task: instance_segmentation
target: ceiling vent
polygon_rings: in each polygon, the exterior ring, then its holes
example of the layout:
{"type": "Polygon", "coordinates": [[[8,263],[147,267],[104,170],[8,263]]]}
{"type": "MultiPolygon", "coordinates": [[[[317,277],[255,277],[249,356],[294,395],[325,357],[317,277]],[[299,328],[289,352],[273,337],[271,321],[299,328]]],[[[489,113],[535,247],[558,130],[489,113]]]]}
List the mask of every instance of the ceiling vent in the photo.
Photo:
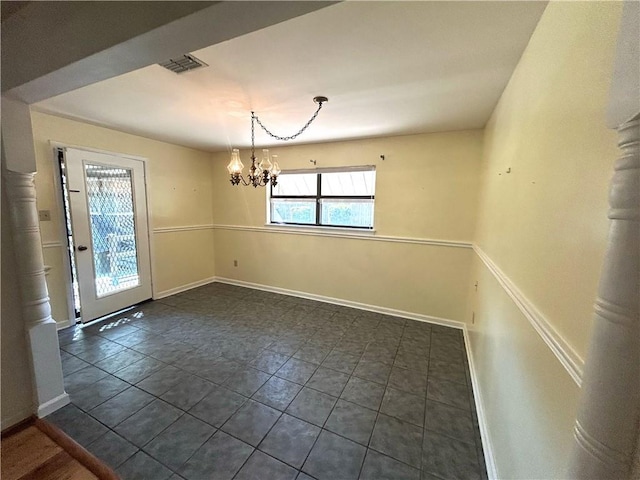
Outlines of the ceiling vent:
{"type": "Polygon", "coordinates": [[[159,63],[159,65],[175,73],[179,74],[199,68],[204,66],[208,66],[207,64],[192,55],[188,54],[181,55],[183,56],[175,58],[159,63]]]}

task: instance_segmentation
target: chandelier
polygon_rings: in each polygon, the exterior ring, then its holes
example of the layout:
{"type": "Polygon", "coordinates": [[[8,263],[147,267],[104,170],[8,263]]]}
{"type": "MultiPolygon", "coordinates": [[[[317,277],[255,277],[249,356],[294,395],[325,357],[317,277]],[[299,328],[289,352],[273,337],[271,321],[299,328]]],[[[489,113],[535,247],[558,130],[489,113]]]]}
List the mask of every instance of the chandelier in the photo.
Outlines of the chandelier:
{"type": "Polygon", "coordinates": [[[231,160],[227,167],[232,185],[238,185],[242,182],[243,185],[256,187],[261,186],[266,186],[270,181],[274,187],[277,183],[277,178],[281,171],[277,159],[277,154],[270,157],[268,149],[263,149],[262,160],[258,163],[255,154],[255,131],[254,124],[256,123],[271,137],[278,140],[285,141],[291,140],[296,138],[305,131],[316,118],[324,103],[328,102],[328,98],[324,96],[317,96],[312,99],[318,106],[316,111],[305,125],[295,134],[288,136],[277,136],[265,127],[252,110],[251,115],[251,165],[246,180],[242,172],[244,167],[240,159],[239,150],[236,148],[232,149],[232,153],[231,160]]]}

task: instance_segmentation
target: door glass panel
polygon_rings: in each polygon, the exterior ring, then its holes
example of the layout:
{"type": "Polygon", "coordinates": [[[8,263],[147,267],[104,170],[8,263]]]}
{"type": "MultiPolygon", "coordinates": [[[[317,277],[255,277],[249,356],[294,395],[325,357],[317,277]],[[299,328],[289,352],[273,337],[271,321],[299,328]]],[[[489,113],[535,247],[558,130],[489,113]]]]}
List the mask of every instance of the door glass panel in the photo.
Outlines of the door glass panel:
{"type": "Polygon", "coordinates": [[[92,242],[96,292],[98,298],[130,288],[140,285],[139,278],[135,230],[135,222],[133,202],[132,173],[129,169],[99,165],[85,164],[85,172],[92,242]]]}

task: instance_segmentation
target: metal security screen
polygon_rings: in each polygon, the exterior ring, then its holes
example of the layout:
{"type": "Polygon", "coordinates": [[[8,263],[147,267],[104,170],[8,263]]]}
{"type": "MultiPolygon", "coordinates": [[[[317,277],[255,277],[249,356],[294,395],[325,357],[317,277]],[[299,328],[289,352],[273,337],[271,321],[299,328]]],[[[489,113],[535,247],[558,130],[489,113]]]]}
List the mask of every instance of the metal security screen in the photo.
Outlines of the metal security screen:
{"type": "Polygon", "coordinates": [[[85,164],[85,174],[90,220],[96,292],[98,298],[127,289],[139,286],[139,277],[135,231],[136,231],[133,201],[132,172],[128,169],[89,164],[85,164]]]}

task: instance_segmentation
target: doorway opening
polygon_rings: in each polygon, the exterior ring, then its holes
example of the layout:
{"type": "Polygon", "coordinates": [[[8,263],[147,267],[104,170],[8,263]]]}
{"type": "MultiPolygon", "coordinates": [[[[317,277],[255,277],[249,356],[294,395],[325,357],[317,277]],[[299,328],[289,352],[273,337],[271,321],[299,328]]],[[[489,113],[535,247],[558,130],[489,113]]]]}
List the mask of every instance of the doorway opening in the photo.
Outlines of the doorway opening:
{"type": "Polygon", "coordinates": [[[55,152],[59,171],[69,267],[71,287],[68,302],[72,302],[75,319],[85,323],[152,298],[145,172],[145,161],[111,154],[68,148],[57,148],[55,152]]]}
{"type": "Polygon", "coordinates": [[[64,157],[64,152],[62,148],[56,148],[55,152],[60,180],[62,199],[62,204],[64,212],[64,220],[67,258],[71,275],[71,282],[74,319],[77,324],[81,316],[81,306],[79,292],[79,287],[75,262],[73,233],[71,223],[71,214],[69,200],[69,195],[66,171],[66,167],[64,157]]]}

